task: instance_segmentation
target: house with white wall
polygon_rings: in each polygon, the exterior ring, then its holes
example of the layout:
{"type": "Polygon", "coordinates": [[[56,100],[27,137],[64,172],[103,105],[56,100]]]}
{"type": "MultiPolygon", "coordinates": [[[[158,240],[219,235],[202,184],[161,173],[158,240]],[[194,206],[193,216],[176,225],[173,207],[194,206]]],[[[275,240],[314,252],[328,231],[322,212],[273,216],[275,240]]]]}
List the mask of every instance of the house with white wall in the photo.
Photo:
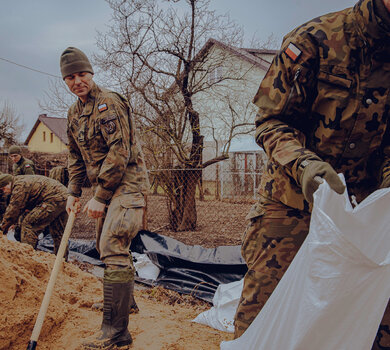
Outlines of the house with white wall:
{"type": "Polygon", "coordinates": [[[267,50],[239,48],[228,45],[214,39],[209,39],[200,51],[199,56],[207,55],[207,60],[201,60],[205,74],[201,79],[208,79],[211,87],[197,93],[193,98],[195,108],[200,114],[201,132],[204,138],[203,162],[227,152],[231,159],[211,165],[204,170],[203,181],[215,181],[229,166],[233,157],[237,159],[238,153],[242,153],[243,160],[254,159],[252,172],[262,171],[256,168],[263,165],[265,157],[264,151],[260,147],[245,149],[248,138],[253,138],[254,132],[254,121],[257,109],[252,101],[274,57],[278,50],[267,50]],[[231,149],[232,141],[235,146],[235,150],[231,149]],[[241,139],[243,144],[240,149],[241,139]]]}

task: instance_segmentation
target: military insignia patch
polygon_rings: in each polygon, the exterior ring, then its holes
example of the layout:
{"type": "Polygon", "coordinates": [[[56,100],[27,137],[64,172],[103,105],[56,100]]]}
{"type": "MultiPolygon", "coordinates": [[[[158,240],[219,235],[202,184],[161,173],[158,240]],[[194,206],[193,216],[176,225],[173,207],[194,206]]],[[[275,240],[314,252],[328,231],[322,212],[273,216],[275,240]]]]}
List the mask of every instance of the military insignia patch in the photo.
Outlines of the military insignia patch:
{"type": "Polygon", "coordinates": [[[115,132],[116,130],[116,126],[115,122],[111,121],[109,121],[109,122],[105,124],[105,128],[108,134],[111,134],[115,132]]]}
{"type": "Polygon", "coordinates": [[[115,132],[116,130],[116,126],[115,119],[117,119],[117,116],[115,115],[104,118],[101,122],[101,123],[104,127],[105,131],[109,134],[111,134],[115,132]]]}
{"type": "Polygon", "coordinates": [[[98,105],[98,108],[99,112],[102,112],[108,109],[107,105],[105,104],[100,104],[102,105],[98,105]]]}
{"type": "Polygon", "coordinates": [[[288,47],[284,50],[285,54],[294,62],[298,59],[302,52],[301,50],[296,47],[293,43],[290,43],[288,47]]]}
{"type": "Polygon", "coordinates": [[[26,164],[25,167],[28,168],[31,166],[28,164],[26,164]]]}

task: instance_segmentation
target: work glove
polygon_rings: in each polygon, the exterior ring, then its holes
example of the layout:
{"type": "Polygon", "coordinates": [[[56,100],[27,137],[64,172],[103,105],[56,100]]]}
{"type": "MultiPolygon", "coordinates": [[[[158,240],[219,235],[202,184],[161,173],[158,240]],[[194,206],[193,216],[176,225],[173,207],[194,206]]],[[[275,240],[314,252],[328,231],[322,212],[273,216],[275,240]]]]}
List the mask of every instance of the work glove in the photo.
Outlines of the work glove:
{"type": "Polygon", "coordinates": [[[324,178],[332,190],[340,194],[344,193],[346,187],[338,176],[336,172],[330,164],[326,162],[318,160],[303,160],[299,166],[302,170],[299,181],[302,187],[302,191],[306,200],[310,203],[314,202],[313,201],[313,195],[323,181],[324,178]]]}

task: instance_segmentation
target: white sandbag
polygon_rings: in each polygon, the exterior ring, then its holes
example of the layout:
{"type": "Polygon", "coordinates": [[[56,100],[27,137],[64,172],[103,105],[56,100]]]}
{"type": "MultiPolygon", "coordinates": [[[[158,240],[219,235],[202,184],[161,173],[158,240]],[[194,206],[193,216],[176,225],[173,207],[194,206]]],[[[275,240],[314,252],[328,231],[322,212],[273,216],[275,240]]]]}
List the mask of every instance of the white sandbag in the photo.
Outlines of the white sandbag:
{"type": "Polygon", "coordinates": [[[349,201],[347,193],[340,195],[331,190],[325,181],[314,195],[314,204],[309,233],[301,248],[283,277],[262,310],[244,334],[236,340],[221,343],[221,350],[245,349],[250,350],[306,350],[310,349],[323,350],[370,350],[390,296],[390,189],[383,189],[375,192],[354,208],[349,201]]]}
{"type": "Polygon", "coordinates": [[[160,269],[154,264],[152,262],[148,257],[146,254],[141,254],[133,252],[132,253],[133,258],[135,258],[134,265],[136,271],[138,276],[145,279],[156,280],[160,272],[160,269]]]}
{"type": "Polygon", "coordinates": [[[193,321],[194,322],[206,325],[221,331],[234,333],[234,317],[240,298],[243,285],[243,279],[226,284],[221,284],[218,286],[213,298],[213,307],[210,309],[203,312],[196,317],[193,321]]]}
{"type": "Polygon", "coordinates": [[[8,230],[7,234],[6,235],[7,239],[11,241],[18,241],[15,238],[15,231],[13,230],[8,230]]]}

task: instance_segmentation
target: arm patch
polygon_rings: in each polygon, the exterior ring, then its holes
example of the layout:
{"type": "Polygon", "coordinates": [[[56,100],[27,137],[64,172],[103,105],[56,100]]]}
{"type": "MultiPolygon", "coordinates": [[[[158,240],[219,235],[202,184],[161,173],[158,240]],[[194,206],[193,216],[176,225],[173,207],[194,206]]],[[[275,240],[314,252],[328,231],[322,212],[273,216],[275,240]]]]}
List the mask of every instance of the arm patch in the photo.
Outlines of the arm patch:
{"type": "Polygon", "coordinates": [[[115,115],[111,115],[106,117],[101,120],[101,123],[107,133],[110,134],[114,133],[116,130],[116,126],[115,119],[117,119],[117,116],[115,115]]]}
{"type": "Polygon", "coordinates": [[[301,55],[302,51],[296,46],[292,43],[290,43],[286,49],[284,51],[287,56],[294,62],[296,62],[300,55],[301,55]]]}

